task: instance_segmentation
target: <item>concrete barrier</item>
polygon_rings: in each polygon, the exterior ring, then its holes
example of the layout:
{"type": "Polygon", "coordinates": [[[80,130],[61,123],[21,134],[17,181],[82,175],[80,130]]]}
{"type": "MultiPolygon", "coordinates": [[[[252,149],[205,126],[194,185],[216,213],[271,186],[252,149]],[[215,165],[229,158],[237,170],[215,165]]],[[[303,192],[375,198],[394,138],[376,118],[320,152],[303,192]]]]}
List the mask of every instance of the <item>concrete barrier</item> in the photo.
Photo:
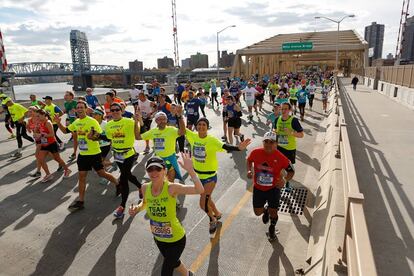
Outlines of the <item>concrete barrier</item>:
{"type": "Polygon", "coordinates": [[[379,81],[378,86],[378,92],[403,105],[413,110],[414,110],[414,89],[404,86],[393,84],[387,82],[381,81],[379,81]]]}

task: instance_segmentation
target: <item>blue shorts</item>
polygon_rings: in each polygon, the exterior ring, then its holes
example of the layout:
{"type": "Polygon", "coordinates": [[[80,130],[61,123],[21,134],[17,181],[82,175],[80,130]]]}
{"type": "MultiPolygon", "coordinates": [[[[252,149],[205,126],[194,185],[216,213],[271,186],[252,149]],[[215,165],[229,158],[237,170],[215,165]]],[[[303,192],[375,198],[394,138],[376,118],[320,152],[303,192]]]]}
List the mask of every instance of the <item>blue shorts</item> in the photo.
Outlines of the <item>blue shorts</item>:
{"type": "Polygon", "coordinates": [[[202,185],[206,185],[208,183],[212,182],[217,183],[217,174],[213,176],[205,179],[200,179],[202,184],[202,185]]]}

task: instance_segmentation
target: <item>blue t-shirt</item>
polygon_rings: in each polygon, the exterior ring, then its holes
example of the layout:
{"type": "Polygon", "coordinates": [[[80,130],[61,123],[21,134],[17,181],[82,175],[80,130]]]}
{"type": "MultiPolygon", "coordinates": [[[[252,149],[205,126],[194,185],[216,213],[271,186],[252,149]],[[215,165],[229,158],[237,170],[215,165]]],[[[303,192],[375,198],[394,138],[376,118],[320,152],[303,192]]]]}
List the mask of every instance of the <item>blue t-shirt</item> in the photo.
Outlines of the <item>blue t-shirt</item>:
{"type": "Polygon", "coordinates": [[[185,89],[186,88],[182,85],[179,85],[179,87],[178,85],[176,89],[177,93],[177,94],[181,95],[185,89]]]}
{"type": "Polygon", "coordinates": [[[269,114],[265,117],[267,117],[267,120],[271,121],[272,125],[272,128],[275,129],[276,129],[276,123],[279,116],[280,115],[275,115],[274,112],[270,114],[269,114]]]}
{"type": "Polygon", "coordinates": [[[211,93],[213,94],[217,94],[217,89],[216,84],[213,83],[211,86],[211,93]]]}
{"type": "Polygon", "coordinates": [[[298,103],[306,103],[306,100],[308,96],[309,92],[304,89],[302,89],[296,92],[296,96],[298,100],[298,103]]]}
{"type": "Polygon", "coordinates": [[[194,98],[190,100],[189,100],[186,105],[187,117],[199,117],[199,108],[201,104],[201,101],[198,99],[194,98]]]}
{"type": "Polygon", "coordinates": [[[94,95],[86,95],[85,98],[88,105],[93,109],[95,109],[96,108],[98,104],[98,100],[96,96],[94,95]]]}
{"type": "Polygon", "coordinates": [[[154,89],[153,87],[153,91],[152,94],[155,95],[155,96],[160,94],[160,87],[155,87],[154,89]]]}

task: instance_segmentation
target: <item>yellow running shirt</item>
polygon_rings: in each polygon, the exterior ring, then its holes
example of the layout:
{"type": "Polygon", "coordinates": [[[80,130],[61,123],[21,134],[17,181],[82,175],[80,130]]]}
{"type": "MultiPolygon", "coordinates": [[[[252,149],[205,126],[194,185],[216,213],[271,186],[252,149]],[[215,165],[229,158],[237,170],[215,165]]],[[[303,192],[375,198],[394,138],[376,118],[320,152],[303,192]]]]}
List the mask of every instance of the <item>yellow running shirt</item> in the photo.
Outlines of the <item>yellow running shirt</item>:
{"type": "Polygon", "coordinates": [[[199,137],[198,133],[186,129],[186,137],[191,146],[192,150],[192,157],[194,169],[197,171],[206,172],[210,172],[207,174],[203,174],[197,173],[200,179],[205,179],[215,175],[218,169],[218,161],[216,155],[217,152],[226,152],[223,148],[223,142],[222,142],[214,136],[208,135],[204,138],[199,137]]]}
{"type": "Polygon", "coordinates": [[[179,136],[178,134],[178,130],[176,127],[166,126],[165,129],[161,130],[157,128],[152,129],[140,135],[143,140],[153,140],[155,153],[158,156],[162,158],[168,157],[175,153],[176,140],[179,136]]]}
{"type": "Polygon", "coordinates": [[[72,132],[76,132],[78,139],[78,147],[81,155],[95,155],[101,153],[99,141],[94,141],[87,138],[87,136],[93,126],[95,132],[102,133],[102,130],[98,122],[94,119],[88,116],[87,115],[84,119],[77,118],[73,123],[68,126],[68,130],[72,132]]]}
{"type": "Polygon", "coordinates": [[[24,117],[26,112],[29,110],[20,104],[16,103],[12,104],[14,105],[8,107],[9,112],[11,116],[13,122],[17,122],[18,121],[24,117]]]}
{"type": "Polygon", "coordinates": [[[112,147],[114,151],[114,160],[122,163],[122,161],[134,155],[135,153],[134,147],[135,137],[135,130],[134,132],[135,124],[135,120],[128,118],[123,118],[117,121],[113,120],[109,121],[106,125],[105,132],[108,139],[111,139],[112,143],[112,147]]]}

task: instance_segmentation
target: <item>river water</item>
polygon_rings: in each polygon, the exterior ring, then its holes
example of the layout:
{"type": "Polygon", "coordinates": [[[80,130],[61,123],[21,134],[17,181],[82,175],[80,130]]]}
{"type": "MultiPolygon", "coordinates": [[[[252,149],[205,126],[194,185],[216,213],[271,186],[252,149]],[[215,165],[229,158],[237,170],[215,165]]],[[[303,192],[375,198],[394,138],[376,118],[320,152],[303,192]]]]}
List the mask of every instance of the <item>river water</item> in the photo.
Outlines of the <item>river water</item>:
{"type": "MultiPolygon", "coordinates": [[[[44,83],[38,84],[20,85],[14,86],[16,100],[24,101],[29,99],[30,94],[35,94],[39,100],[40,99],[45,96],[51,96],[55,99],[63,99],[65,91],[72,91],[72,85],[68,85],[67,83],[64,82],[60,83],[44,83]]],[[[94,88],[94,94],[104,94],[110,90],[110,88],[94,88]]],[[[78,91],[80,92],[75,92],[75,96],[84,96],[85,92],[78,91]]],[[[117,91],[123,91],[123,89],[117,89],[117,91]]]]}

